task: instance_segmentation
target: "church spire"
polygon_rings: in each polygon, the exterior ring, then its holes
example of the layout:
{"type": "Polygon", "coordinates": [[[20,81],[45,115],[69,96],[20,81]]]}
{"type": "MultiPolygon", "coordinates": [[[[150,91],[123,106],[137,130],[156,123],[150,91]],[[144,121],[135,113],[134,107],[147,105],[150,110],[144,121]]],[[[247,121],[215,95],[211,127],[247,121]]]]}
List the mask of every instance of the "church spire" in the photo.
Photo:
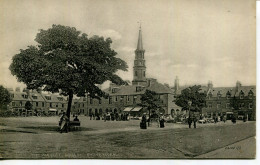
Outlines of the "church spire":
{"type": "Polygon", "coordinates": [[[135,85],[142,85],[146,86],[147,85],[146,76],[146,69],[144,56],[145,50],[143,49],[142,38],[141,24],[140,23],[139,32],[138,41],[137,45],[137,49],[135,51],[135,56],[134,65],[133,69],[134,73],[132,84],[135,85]]]}
{"type": "Polygon", "coordinates": [[[138,42],[137,46],[137,50],[143,50],[142,37],[141,24],[140,22],[139,33],[138,42]]]}

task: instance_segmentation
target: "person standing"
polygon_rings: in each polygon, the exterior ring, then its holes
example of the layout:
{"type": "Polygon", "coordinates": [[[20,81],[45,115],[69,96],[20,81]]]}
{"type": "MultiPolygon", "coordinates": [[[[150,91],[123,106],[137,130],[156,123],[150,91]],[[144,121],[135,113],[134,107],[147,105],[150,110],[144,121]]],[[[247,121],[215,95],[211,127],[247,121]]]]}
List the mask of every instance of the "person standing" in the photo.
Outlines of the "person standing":
{"type": "Polygon", "coordinates": [[[196,124],[197,120],[196,116],[193,117],[194,128],[196,128],[196,124]]]}
{"type": "Polygon", "coordinates": [[[189,128],[191,128],[192,120],[189,116],[188,121],[189,128]]]}
{"type": "Polygon", "coordinates": [[[223,121],[225,124],[226,120],[226,115],[224,115],[223,117],[223,121]]]}
{"type": "Polygon", "coordinates": [[[147,122],[145,114],[144,116],[143,114],[142,119],[140,124],[140,128],[143,129],[147,129],[147,123],[146,125],[147,122]]]}
{"type": "Polygon", "coordinates": [[[66,134],[68,132],[69,122],[69,120],[65,112],[63,112],[63,114],[60,119],[60,133],[64,132],[62,131],[65,130],[66,134]]]}

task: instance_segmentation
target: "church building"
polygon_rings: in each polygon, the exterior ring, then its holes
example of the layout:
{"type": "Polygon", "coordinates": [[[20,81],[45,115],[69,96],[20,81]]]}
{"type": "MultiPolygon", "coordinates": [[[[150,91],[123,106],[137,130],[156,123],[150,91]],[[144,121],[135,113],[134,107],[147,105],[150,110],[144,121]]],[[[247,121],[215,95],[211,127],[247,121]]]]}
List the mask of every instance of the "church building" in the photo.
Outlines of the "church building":
{"type": "Polygon", "coordinates": [[[87,99],[87,106],[84,111],[86,115],[93,114],[98,115],[96,114],[101,114],[107,112],[121,113],[124,112],[129,113],[140,112],[141,115],[145,110],[140,107],[141,99],[142,94],[144,94],[146,90],[150,90],[156,92],[161,100],[162,109],[159,111],[164,114],[170,114],[177,109],[180,110],[182,109],[174,104],[174,91],[167,85],[159,83],[156,79],[152,78],[146,78],[145,51],[143,47],[142,35],[142,31],[140,26],[137,47],[135,51],[135,57],[133,71],[133,79],[131,85],[121,86],[116,85],[111,82],[110,87],[104,90],[109,96],[107,99],[103,98],[101,100],[97,99],[93,99],[89,97],[87,99]]]}

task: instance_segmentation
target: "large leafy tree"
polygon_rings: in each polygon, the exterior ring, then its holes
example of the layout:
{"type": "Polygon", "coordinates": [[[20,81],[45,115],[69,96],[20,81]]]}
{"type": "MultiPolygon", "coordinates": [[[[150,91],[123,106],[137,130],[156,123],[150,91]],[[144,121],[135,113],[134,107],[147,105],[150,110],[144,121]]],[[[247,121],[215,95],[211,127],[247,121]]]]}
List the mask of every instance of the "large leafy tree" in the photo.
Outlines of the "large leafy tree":
{"type": "Polygon", "coordinates": [[[28,89],[36,89],[43,86],[43,90],[53,92],[61,92],[62,95],[70,97],[68,98],[67,116],[70,117],[71,106],[73,95],[82,96],[88,95],[92,98],[105,96],[105,93],[99,89],[96,85],[101,84],[106,81],[109,80],[117,84],[122,84],[126,83],[115,73],[119,70],[127,71],[127,66],[126,62],[116,57],[117,54],[111,47],[112,40],[110,38],[104,39],[103,37],[95,36],[89,38],[86,34],[82,33],[75,28],[59,25],[53,25],[52,28],[45,30],[41,30],[36,36],[35,42],[39,43],[35,46],[30,46],[26,49],[21,51],[13,57],[10,67],[11,73],[17,77],[18,81],[26,83],[28,89]]]}
{"type": "MultiPolygon", "coordinates": [[[[155,92],[150,90],[146,90],[144,94],[141,95],[141,104],[140,104],[142,107],[147,109],[149,113],[149,118],[151,117],[151,110],[157,111],[157,110],[161,108],[161,101],[158,94],[155,92]]],[[[150,125],[150,120],[149,120],[148,125],[150,125]]]]}
{"type": "Polygon", "coordinates": [[[203,107],[205,106],[206,102],[206,94],[204,92],[200,92],[201,88],[201,86],[199,85],[194,85],[194,86],[186,88],[182,90],[180,95],[178,95],[175,101],[176,105],[182,107],[182,110],[186,110],[190,109],[191,111],[195,111],[200,112],[203,107]],[[190,108],[189,101],[191,101],[191,106],[190,108]]]}
{"type": "Polygon", "coordinates": [[[11,99],[9,91],[1,85],[0,86],[0,109],[6,109],[7,103],[8,105],[11,101],[11,99]]]}

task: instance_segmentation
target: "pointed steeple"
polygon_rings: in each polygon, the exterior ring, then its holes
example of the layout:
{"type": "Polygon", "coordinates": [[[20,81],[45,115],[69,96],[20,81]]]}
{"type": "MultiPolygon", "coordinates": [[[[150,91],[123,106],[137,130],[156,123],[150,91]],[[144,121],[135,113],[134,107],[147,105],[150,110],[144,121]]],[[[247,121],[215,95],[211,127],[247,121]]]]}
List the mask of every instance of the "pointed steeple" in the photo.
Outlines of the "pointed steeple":
{"type": "Polygon", "coordinates": [[[140,23],[139,31],[139,35],[138,39],[137,50],[143,50],[142,37],[141,25],[140,23]]]}

